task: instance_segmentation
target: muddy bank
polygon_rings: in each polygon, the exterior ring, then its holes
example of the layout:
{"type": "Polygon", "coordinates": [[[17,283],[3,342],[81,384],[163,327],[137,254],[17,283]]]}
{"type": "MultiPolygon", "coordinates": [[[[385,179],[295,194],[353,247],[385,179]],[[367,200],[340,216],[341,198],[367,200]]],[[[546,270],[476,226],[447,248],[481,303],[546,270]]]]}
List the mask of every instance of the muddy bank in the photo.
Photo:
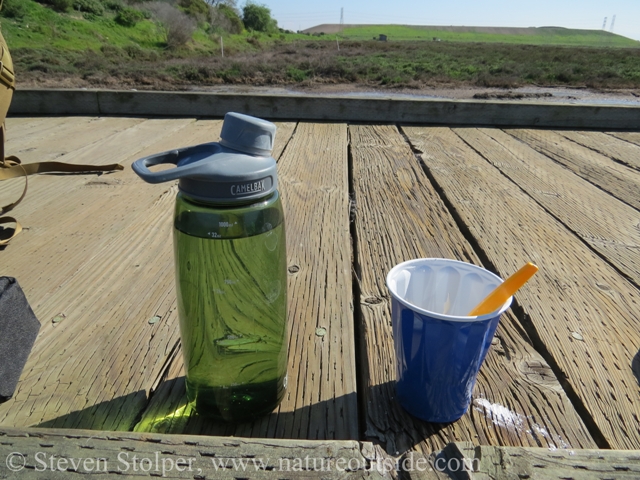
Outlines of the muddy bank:
{"type": "Polygon", "coordinates": [[[222,84],[212,85],[177,85],[171,82],[156,81],[150,82],[123,81],[112,77],[112,81],[96,83],[78,77],[52,78],[42,77],[38,78],[23,78],[18,88],[90,88],[98,88],[112,90],[195,91],[204,91],[222,93],[269,94],[336,95],[383,98],[416,99],[484,100],[518,102],[541,102],[600,105],[625,105],[640,106],[640,89],[601,89],[527,86],[507,89],[503,88],[480,87],[465,85],[452,85],[432,86],[416,88],[371,86],[354,83],[333,83],[308,85],[258,86],[237,84],[231,85],[222,84]]]}
{"type": "Polygon", "coordinates": [[[331,85],[319,85],[308,87],[260,87],[231,85],[204,87],[202,85],[185,88],[190,91],[209,91],[223,93],[257,93],[280,94],[325,95],[336,95],[384,98],[394,98],[405,99],[409,98],[471,100],[479,100],[531,102],[538,103],[542,102],[601,105],[627,105],[640,106],[640,90],[600,90],[581,88],[547,87],[524,87],[509,89],[462,86],[451,87],[447,86],[415,89],[399,88],[376,88],[351,84],[335,84],[331,85]]]}

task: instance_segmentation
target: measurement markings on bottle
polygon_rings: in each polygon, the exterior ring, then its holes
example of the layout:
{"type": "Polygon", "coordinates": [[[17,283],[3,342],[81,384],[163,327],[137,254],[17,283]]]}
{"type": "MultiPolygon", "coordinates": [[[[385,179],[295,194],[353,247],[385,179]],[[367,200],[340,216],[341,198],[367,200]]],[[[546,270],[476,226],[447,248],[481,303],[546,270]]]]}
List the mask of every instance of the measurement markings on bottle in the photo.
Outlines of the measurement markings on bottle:
{"type": "Polygon", "coordinates": [[[208,232],[207,234],[212,238],[221,238],[221,235],[219,233],[215,232],[208,232]]]}
{"type": "Polygon", "coordinates": [[[224,228],[229,228],[235,226],[233,225],[237,225],[238,222],[233,222],[233,223],[226,221],[223,221],[219,222],[219,227],[224,228]]]}

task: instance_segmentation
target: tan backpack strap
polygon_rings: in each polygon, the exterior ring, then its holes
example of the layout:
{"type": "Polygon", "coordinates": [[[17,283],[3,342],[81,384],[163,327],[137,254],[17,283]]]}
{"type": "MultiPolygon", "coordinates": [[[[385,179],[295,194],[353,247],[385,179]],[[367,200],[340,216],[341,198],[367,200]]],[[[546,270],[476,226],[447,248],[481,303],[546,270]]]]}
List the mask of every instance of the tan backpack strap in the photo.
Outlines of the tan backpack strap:
{"type": "MultiPolygon", "coordinates": [[[[20,163],[20,160],[16,157],[12,156],[4,159],[0,164],[0,180],[4,180],[3,175],[4,172],[14,168],[22,169],[22,174],[25,178],[25,185],[22,193],[18,200],[12,203],[5,206],[0,207],[0,215],[4,214],[10,211],[18,205],[24,198],[27,192],[28,186],[27,172],[20,163]]],[[[12,178],[11,176],[6,178],[12,178]]]]}
{"type": "MultiPolygon", "coordinates": [[[[10,89],[15,89],[15,74],[12,59],[3,37],[0,42],[0,82],[10,89]]],[[[5,109],[1,110],[6,112],[8,109],[8,102],[5,109]]],[[[11,99],[9,96],[9,103],[11,99]]]]}
{"type": "Polygon", "coordinates": [[[20,203],[26,194],[28,183],[26,176],[38,173],[58,172],[65,173],[87,173],[111,171],[120,171],[125,168],[120,164],[94,165],[72,164],[60,162],[39,162],[27,164],[22,164],[19,158],[15,156],[9,156],[4,158],[0,163],[0,181],[23,176],[25,177],[25,186],[21,197],[15,202],[2,208],[0,214],[6,213],[12,209],[20,203]]]}
{"type": "MultiPolygon", "coordinates": [[[[13,63],[5,41],[0,32],[0,171],[17,166],[20,170],[20,160],[15,157],[5,158],[4,152],[5,128],[4,121],[10,105],[15,87],[15,79],[13,63]]],[[[22,227],[18,221],[12,217],[0,217],[0,224],[15,223],[15,227],[13,233],[10,237],[0,241],[0,246],[6,245],[16,236],[22,231],[22,227]]],[[[16,205],[20,203],[25,196],[27,191],[27,172],[22,169],[25,177],[25,186],[20,197],[16,202],[0,208],[0,215],[13,209],[16,205]]],[[[0,10],[2,7],[2,0],[0,0],[0,10]]]]}
{"type": "Polygon", "coordinates": [[[39,173],[61,172],[62,173],[90,173],[97,172],[120,171],[124,169],[123,165],[117,164],[99,165],[77,164],[72,164],[60,162],[41,162],[21,164],[19,159],[13,155],[5,158],[4,168],[0,169],[0,180],[4,180],[17,177],[39,173]]]}
{"type": "MultiPolygon", "coordinates": [[[[28,180],[26,176],[37,173],[58,172],[81,173],[87,173],[109,171],[120,171],[125,168],[120,164],[98,165],[82,165],[59,162],[41,162],[26,164],[23,165],[18,157],[10,156],[0,160],[0,181],[23,176],[25,177],[25,186],[19,200],[0,208],[0,215],[9,212],[19,204],[24,198],[26,194],[28,186],[28,180]]],[[[0,224],[9,223],[16,223],[16,227],[13,234],[10,238],[0,241],[0,245],[6,245],[13,238],[21,232],[22,228],[20,224],[12,217],[0,217],[0,224]]],[[[3,145],[4,135],[4,128],[0,126],[0,145],[3,145]]]]}
{"type": "Polygon", "coordinates": [[[22,193],[18,200],[5,206],[0,207],[0,215],[1,215],[10,211],[22,201],[26,194],[28,186],[27,174],[26,170],[22,166],[20,161],[21,160],[14,156],[4,158],[4,137],[5,127],[4,124],[0,126],[0,180],[4,179],[2,173],[12,168],[18,168],[22,170],[21,175],[25,175],[25,185],[22,193]]]}
{"type": "Polygon", "coordinates": [[[0,218],[0,224],[15,223],[16,225],[13,234],[9,237],[3,240],[0,240],[0,246],[6,245],[15,237],[22,231],[22,227],[16,219],[12,217],[7,216],[0,218]]]}

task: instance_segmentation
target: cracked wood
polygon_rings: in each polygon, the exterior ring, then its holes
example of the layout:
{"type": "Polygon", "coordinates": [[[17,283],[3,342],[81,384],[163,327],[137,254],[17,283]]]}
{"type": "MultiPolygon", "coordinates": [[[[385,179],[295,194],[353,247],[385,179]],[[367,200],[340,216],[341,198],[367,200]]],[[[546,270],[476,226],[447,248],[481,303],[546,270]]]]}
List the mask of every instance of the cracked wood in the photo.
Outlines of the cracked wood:
{"type": "MultiPolygon", "coordinates": [[[[413,146],[420,151],[427,167],[481,250],[503,278],[529,260],[538,265],[541,269],[515,297],[528,333],[539,351],[546,352],[546,359],[562,378],[577,405],[582,409],[585,421],[590,423],[599,443],[616,449],[637,448],[640,444],[640,398],[638,394],[638,381],[631,369],[640,341],[637,320],[640,316],[640,292],[562,223],[551,215],[529,195],[469,146],[449,128],[430,128],[406,127],[405,131],[413,146]]],[[[599,198],[591,196],[586,202],[591,201],[597,206],[599,198]]]]}
{"type": "Polygon", "coordinates": [[[394,399],[395,363],[391,325],[390,300],[385,283],[386,274],[396,264],[413,258],[428,257],[445,257],[481,264],[405,140],[395,126],[351,126],[350,130],[356,215],[357,274],[360,282],[361,312],[359,330],[362,337],[365,387],[360,393],[364,398],[367,439],[383,445],[389,454],[415,449],[428,453],[450,442],[464,439],[486,444],[573,447],[581,448],[595,444],[547,364],[533,349],[511,312],[504,314],[497,334],[497,343],[491,349],[480,373],[469,412],[458,421],[448,425],[430,424],[409,416],[394,399]],[[381,298],[383,302],[370,302],[381,298]]]}

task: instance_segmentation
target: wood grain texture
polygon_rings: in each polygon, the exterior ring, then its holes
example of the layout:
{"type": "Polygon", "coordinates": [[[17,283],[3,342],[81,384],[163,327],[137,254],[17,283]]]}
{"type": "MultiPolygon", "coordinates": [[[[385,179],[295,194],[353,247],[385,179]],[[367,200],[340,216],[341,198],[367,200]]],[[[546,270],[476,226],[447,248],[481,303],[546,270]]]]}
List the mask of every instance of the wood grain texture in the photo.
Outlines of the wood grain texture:
{"type": "MultiPolygon", "coordinates": [[[[140,180],[128,166],[138,158],[171,149],[218,140],[222,121],[185,119],[175,120],[150,120],[141,125],[139,121],[133,123],[126,117],[118,128],[118,119],[108,119],[109,123],[91,122],[96,132],[88,131],[83,134],[84,145],[72,135],[62,141],[52,137],[40,142],[34,142],[23,158],[25,162],[38,161],[52,151],[66,149],[71,145],[78,147],[61,157],[72,163],[104,163],[118,161],[127,167],[125,171],[106,174],[68,175],[37,175],[29,177],[29,190],[24,200],[12,213],[25,226],[25,231],[13,241],[8,249],[30,258],[31,263],[12,255],[4,265],[22,277],[21,283],[38,302],[45,293],[54,289],[116,234],[128,225],[137,221],[135,210],[130,212],[130,206],[156,198],[170,187],[170,183],[165,187],[148,185],[140,180]],[[96,218],[102,218],[103,224],[97,224],[96,218]]],[[[19,198],[25,179],[18,178],[2,182],[2,201],[19,198]]],[[[284,148],[295,124],[280,123],[274,151],[284,148]]],[[[138,212],[144,216],[144,209],[138,212]]]]}
{"type": "MultiPolygon", "coordinates": [[[[498,169],[509,179],[520,187],[545,209],[609,261],[615,267],[626,275],[636,286],[640,286],[640,212],[625,204],[509,135],[497,129],[455,129],[454,131],[477,152],[498,169]]],[[[628,186],[624,189],[636,198],[640,206],[640,195],[627,176],[628,186]]],[[[545,132],[535,132],[537,138],[544,138],[545,132]]],[[[559,144],[557,149],[571,149],[563,144],[559,144]]]]}
{"type": "Polygon", "coordinates": [[[607,132],[609,135],[640,146],[640,132],[636,131],[634,132],[607,132]]]}
{"type": "Polygon", "coordinates": [[[0,452],[17,452],[24,456],[13,458],[14,465],[24,464],[24,470],[14,474],[5,463],[5,454],[0,465],[0,478],[18,478],[25,476],[52,479],[65,479],[73,475],[97,474],[101,479],[146,477],[214,479],[245,478],[255,480],[280,478],[331,479],[391,479],[390,472],[376,467],[384,464],[371,444],[354,441],[322,441],[227,438],[204,436],[141,434],[129,432],[100,432],[84,430],[54,429],[20,429],[0,427],[0,452]]]}
{"type": "Polygon", "coordinates": [[[637,319],[640,315],[640,292],[532,199],[473,150],[448,128],[431,128],[405,127],[404,131],[415,148],[422,152],[424,163],[480,249],[499,274],[504,277],[526,262],[531,260],[541,269],[515,297],[528,331],[537,348],[541,349],[573,396],[572,401],[577,401],[594,428],[602,435],[601,442],[618,449],[637,448],[640,443],[640,399],[637,380],[631,366],[640,344],[640,333],[637,327],[637,319]]]}
{"type": "MultiPolygon", "coordinates": [[[[11,131],[5,144],[6,155],[14,155],[19,157],[23,164],[48,161],[59,161],[73,163],[80,163],[73,159],[74,155],[67,155],[78,149],[109,138],[113,135],[143,121],[143,119],[125,118],[61,117],[59,118],[22,118],[25,122],[16,127],[15,123],[17,119],[7,119],[7,128],[11,131]]],[[[19,198],[22,193],[25,182],[25,178],[17,178],[9,181],[3,181],[0,197],[0,203],[4,205],[19,198]]],[[[50,174],[44,177],[55,185],[56,174],[50,174]]],[[[29,200],[25,199],[18,211],[23,212],[29,200]]],[[[33,176],[28,180],[32,186],[39,181],[33,176]]],[[[34,191],[31,187],[27,198],[32,197],[34,191]]],[[[103,173],[103,179],[109,177],[109,173],[103,173]]],[[[115,163],[108,160],[104,163],[115,163]]],[[[58,191],[62,192],[58,185],[58,191]]]]}
{"type": "Polygon", "coordinates": [[[572,142],[568,142],[565,137],[554,132],[542,130],[520,130],[514,129],[507,132],[541,153],[566,167],[578,175],[636,209],[640,209],[640,197],[638,193],[640,189],[640,172],[615,162],[611,159],[590,149],[572,142]]]}
{"type": "MultiPolygon", "coordinates": [[[[121,131],[109,132],[107,129],[105,136],[101,136],[99,141],[92,141],[92,136],[87,136],[87,144],[81,145],[64,156],[64,161],[70,163],[95,165],[131,161],[144,155],[145,148],[159,140],[168,139],[179,140],[178,131],[188,125],[195,122],[195,119],[163,120],[148,120],[132,125],[121,131]]],[[[68,195],[68,190],[79,183],[88,183],[86,176],[77,175],[40,174],[29,177],[29,195],[14,211],[14,215],[22,219],[35,210],[42,210],[44,205],[50,204],[55,198],[68,195]]],[[[49,151],[61,148],[52,146],[52,142],[46,142],[42,145],[36,142],[33,149],[20,154],[24,163],[36,162],[47,157],[49,151]]],[[[102,173],[99,183],[104,180],[117,183],[120,179],[120,173],[102,173]]],[[[22,188],[23,179],[18,178],[7,182],[14,188],[22,188]]],[[[96,125],[97,132],[101,132],[100,125],[96,125]]],[[[97,175],[93,175],[92,181],[96,179],[97,175]]],[[[56,143],[55,137],[49,137],[56,143]]],[[[23,222],[23,226],[30,226],[23,222]]]]}
{"type": "MultiPolygon", "coordinates": [[[[157,382],[178,342],[171,241],[172,214],[175,185],[155,186],[144,184],[129,168],[99,183],[85,175],[34,177],[25,205],[29,209],[16,208],[16,214],[30,229],[17,237],[2,253],[3,273],[17,277],[43,325],[14,398],[0,406],[0,422],[5,425],[24,426],[40,425],[111,429],[130,429],[146,402],[149,391],[157,382]],[[63,194],[49,194],[52,182],[57,182],[63,194]],[[153,325],[148,322],[154,315],[162,319],[153,325]]],[[[183,119],[171,126],[165,121],[147,121],[143,129],[132,127],[141,138],[131,133],[109,137],[112,142],[122,140],[123,144],[98,142],[69,153],[79,162],[90,163],[93,159],[81,155],[106,150],[122,152],[121,162],[128,164],[137,157],[180,146],[185,142],[201,143],[211,139],[211,131],[220,128],[220,122],[183,119]]]]}
{"type": "Polygon", "coordinates": [[[24,164],[39,161],[67,161],[63,157],[69,153],[103,139],[107,138],[116,133],[143,122],[144,118],[100,117],[60,117],[56,118],[31,118],[29,122],[18,127],[14,126],[15,119],[7,119],[7,140],[5,144],[6,153],[20,157],[24,164]]]}
{"type": "Polygon", "coordinates": [[[353,311],[351,285],[351,251],[349,231],[349,212],[346,125],[300,123],[279,160],[278,167],[285,213],[289,272],[289,319],[290,341],[288,376],[288,390],[280,407],[272,414],[257,421],[243,424],[217,424],[195,415],[184,394],[184,374],[181,355],[176,357],[164,381],[155,393],[149,407],[136,427],[136,431],[181,432],[203,434],[322,439],[358,438],[353,311]]]}
{"type": "MultiPolygon", "coordinates": [[[[121,172],[103,175],[38,175],[30,177],[27,198],[12,212],[28,230],[14,239],[8,249],[14,252],[5,262],[8,269],[23,278],[21,282],[33,297],[34,308],[84,264],[125,229],[144,217],[147,203],[151,203],[172,186],[155,187],[144,183],[128,168],[121,172]],[[31,262],[25,262],[23,258],[30,258],[31,262]]],[[[135,129],[145,137],[136,141],[135,135],[129,134],[130,153],[127,153],[127,144],[120,135],[111,136],[88,149],[84,147],[78,150],[87,153],[87,157],[72,151],[68,156],[74,158],[77,163],[90,162],[97,149],[108,150],[111,141],[120,155],[117,159],[127,166],[136,158],[179,146],[185,141],[201,142],[208,137],[210,129],[220,128],[219,123],[201,122],[185,119],[177,122],[175,126],[169,129],[165,121],[157,122],[155,134],[152,130],[153,121],[142,130],[135,129]],[[152,143],[145,148],[145,142],[152,143]]],[[[24,179],[16,179],[17,184],[24,179]]]]}
{"type": "Polygon", "coordinates": [[[395,126],[365,126],[351,125],[350,131],[355,202],[356,261],[360,293],[362,359],[361,378],[365,384],[359,395],[364,397],[367,439],[381,444],[390,455],[399,455],[413,448],[428,453],[452,441],[475,439],[482,444],[557,446],[561,448],[594,445],[593,441],[548,366],[532,347],[511,312],[503,315],[496,339],[481,370],[469,412],[458,421],[448,425],[428,424],[408,415],[395,400],[395,358],[391,328],[390,299],[385,281],[388,271],[396,264],[413,258],[430,257],[453,258],[477,264],[481,264],[404,139],[395,126]]]}
{"type": "Polygon", "coordinates": [[[558,131],[561,135],[577,143],[600,153],[605,156],[613,159],[630,167],[640,170],[640,146],[620,139],[602,132],[582,131],[577,131],[558,131]]]}
{"type": "MultiPolygon", "coordinates": [[[[555,479],[561,480],[571,479],[575,480],[610,479],[636,479],[640,477],[640,450],[597,450],[593,449],[575,450],[561,450],[534,448],[490,446],[479,446],[469,443],[448,444],[442,451],[428,459],[423,459],[422,464],[432,464],[434,469],[448,478],[455,478],[480,480],[555,479]]],[[[409,477],[414,480],[429,479],[416,469],[409,472],[409,477]]],[[[419,461],[417,454],[412,460],[414,465],[419,461]]]]}

